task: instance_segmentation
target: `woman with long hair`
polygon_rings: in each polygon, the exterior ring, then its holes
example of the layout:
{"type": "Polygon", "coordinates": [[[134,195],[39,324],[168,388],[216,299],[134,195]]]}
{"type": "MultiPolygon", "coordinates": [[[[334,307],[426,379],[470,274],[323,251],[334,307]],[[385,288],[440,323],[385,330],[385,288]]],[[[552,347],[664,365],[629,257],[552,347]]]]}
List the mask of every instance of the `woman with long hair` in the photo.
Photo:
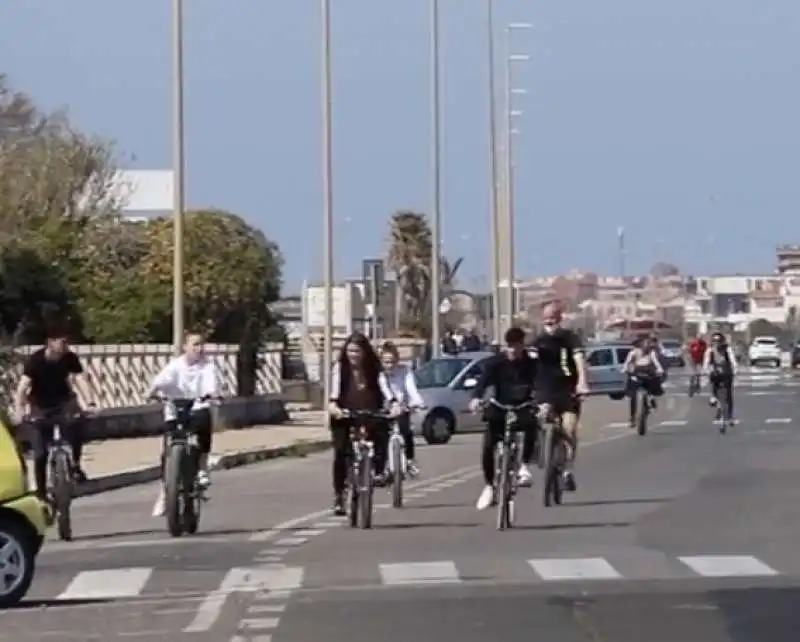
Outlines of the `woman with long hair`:
{"type": "Polygon", "coordinates": [[[413,407],[420,408],[424,407],[425,403],[418,390],[415,377],[412,370],[399,362],[399,353],[397,347],[391,342],[387,341],[380,348],[380,358],[388,382],[393,395],[404,412],[398,418],[399,427],[405,441],[405,451],[409,475],[415,477],[420,473],[415,461],[415,450],[414,437],[411,427],[409,410],[413,407]]]}
{"type": "MultiPolygon", "coordinates": [[[[350,430],[352,422],[344,418],[343,409],[379,411],[390,405],[393,412],[398,412],[398,406],[382,369],[380,360],[366,336],[355,331],[347,339],[333,368],[329,404],[329,411],[332,418],[331,427],[334,456],[333,462],[334,514],[345,515],[344,494],[350,450],[350,430]]],[[[373,461],[376,473],[376,484],[382,484],[388,444],[388,432],[384,422],[375,421],[369,428],[375,448],[373,461]]]]}

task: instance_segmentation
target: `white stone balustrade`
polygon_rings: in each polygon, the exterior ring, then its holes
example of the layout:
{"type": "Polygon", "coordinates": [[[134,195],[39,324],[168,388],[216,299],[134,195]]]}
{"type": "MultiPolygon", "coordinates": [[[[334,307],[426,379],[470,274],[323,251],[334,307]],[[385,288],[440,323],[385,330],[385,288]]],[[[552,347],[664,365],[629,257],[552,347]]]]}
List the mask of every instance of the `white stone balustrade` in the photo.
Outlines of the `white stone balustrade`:
{"type": "MultiPolygon", "coordinates": [[[[146,405],[146,396],[153,377],[167,364],[173,353],[172,346],[165,344],[113,344],[109,345],[72,345],[72,349],[79,357],[86,373],[90,391],[90,398],[80,400],[84,403],[94,403],[100,408],[120,408],[146,405]]],[[[267,344],[259,354],[258,366],[256,374],[256,395],[279,394],[281,390],[282,357],[280,344],[267,344]]],[[[237,395],[237,345],[206,344],[206,352],[217,364],[226,394],[237,395]]],[[[21,371],[21,363],[14,371],[3,378],[4,396],[9,399],[21,371]]],[[[37,350],[40,346],[23,346],[15,351],[23,357],[37,350]]]]}

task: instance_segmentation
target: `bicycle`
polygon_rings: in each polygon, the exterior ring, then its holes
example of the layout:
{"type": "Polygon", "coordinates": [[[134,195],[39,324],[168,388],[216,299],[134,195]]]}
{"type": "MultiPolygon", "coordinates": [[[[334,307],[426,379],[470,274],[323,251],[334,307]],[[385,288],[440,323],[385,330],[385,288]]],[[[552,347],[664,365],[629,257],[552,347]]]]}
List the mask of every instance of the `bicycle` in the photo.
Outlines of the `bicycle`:
{"type": "Polygon", "coordinates": [[[497,503],[498,508],[497,521],[497,530],[512,529],[515,516],[515,499],[518,488],[518,473],[521,461],[523,431],[520,428],[518,413],[534,405],[534,400],[529,400],[517,405],[507,405],[499,403],[496,399],[490,398],[486,403],[496,407],[504,413],[504,430],[502,440],[497,443],[495,454],[495,464],[496,476],[495,485],[498,494],[497,503]]]}
{"type": "MultiPolygon", "coordinates": [[[[400,429],[398,420],[396,417],[392,424],[392,430],[389,438],[387,454],[387,471],[391,479],[392,499],[392,504],[394,508],[401,508],[403,504],[403,483],[408,473],[406,453],[406,441],[400,429]]],[[[411,412],[424,409],[420,407],[415,407],[407,409],[411,412]]]]}
{"type": "Polygon", "coordinates": [[[726,382],[718,387],[717,394],[717,403],[714,423],[719,423],[719,430],[720,434],[726,434],[728,429],[732,425],[731,408],[731,383],[726,382]]]}
{"type": "Polygon", "coordinates": [[[647,431],[649,415],[652,409],[652,397],[648,389],[649,377],[640,375],[632,374],[630,378],[633,389],[630,394],[632,394],[633,412],[631,413],[639,436],[644,436],[647,431]]]}
{"type": "Polygon", "coordinates": [[[53,436],[48,448],[47,462],[48,478],[48,498],[56,525],[59,538],[63,541],[72,541],[71,510],[71,504],[74,492],[76,467],[72,447],[62,434],[62,425],[86,418],[83,413],[71,413],[68,417],[60,410],[45,413],[39,416],[25,418],[24,422],[29,424],[33,430],[51,426],[53,430],[53,436]]]}
{"type": "Polygon", "coordinates": [[[149,399],[161,403],[164,407],[168,427],[164,434],[162,450],[162,473],[165,497],[165,514],[169,534],[174,537],[179,537],[185,534],[195,534],[198,530],[202,504],[207,500],[204,489],[197,483],[201,453],[196,432],[192,427],[191,417],[195,403],[205,403],[213,398],[207,395],[199,398],[171,398],[164,395],[153,395],[149,399]]]}
{"type": "Polygon", "coordinates": [[[572,445],[570,438],[563,429],[562,419],[559,414],[553,414],[550,406],[544,403],[540,407],[540,413],[542,417],[541,428],[537,437],[537,461],[539,468],[544,471],[543,498],[545,508],[554,504],[561,505],[563,500],[564,482],[564,474],[566,470],[568,447],[572,445]]]}
{"type": "MultiPolygon", "coordinates": [[[[362,529],[370,529],[372,525],[373,509],[373,496],[375,483],[373,465],[375,450],[374,443],[369,437],[365,425],[357,426],[352,426],[350,430],[351,450],[352,448],[348,482],[349,498],[349,519],[351,527],[358,527],[362,529]]],[[[342,418],[360,421],[378,420],[383,421],[390,417],[386,411],[342,410],[342,418]]]]}

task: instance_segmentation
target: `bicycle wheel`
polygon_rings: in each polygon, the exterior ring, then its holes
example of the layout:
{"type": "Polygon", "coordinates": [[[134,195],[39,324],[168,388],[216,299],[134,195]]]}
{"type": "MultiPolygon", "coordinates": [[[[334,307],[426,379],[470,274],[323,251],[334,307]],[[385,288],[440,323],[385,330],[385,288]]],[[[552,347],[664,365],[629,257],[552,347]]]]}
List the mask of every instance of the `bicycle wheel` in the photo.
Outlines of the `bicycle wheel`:
{"type": "Polygon", "coordinates": [[[57,528],[60,539],[67,541],[72,540],[71,517],[70,511],[73,489],[72,468],[69,455],[63,448],[56,448],[51,456],[51,479],[54,504],[57,520],[57,528]]]}
{"type": "Polygon", "coordinates": [[[372,510],[373,484],[372,461],[371,457],[365,457],[362,462],[358,496],[358,526],[362,529],[370,529],[372,525],[372,510]]]}
{"type": "Polygon", "coordinates": [[[196,481],[199,468],[199,450],[191,446],[187,448],[186,455],[182,469],[182,522],[184,532],[188,534],[195,534],[199,528],[200,506],[200,500],[196,481]]]}
{"type": "Polygon", "coordinates": [[[643,436],[647,433],[647,423],[650,410],[647,392],[640,388],[636,393],[637,395],[637,417],[636,422],[638,435],[643,436]]]}
{"type": "Polygon", "coordinates": [[[566,459],[566,449],[561,432],[560,425],[557,431],[555,425],[551,430],[551,434],[549,440],[548,460],[545,472],[544,495],[544,505],[548,508],[552,503],[561,504],[562,500],[563,482],[563,471],[566,459]]]}
{"type": "Polygon", "coordinates": [[[552,424],[543,424],[537,432],[537,464],[540,469],[546,471],[548,466],[549,457],[552,446],[552,424]]]}
{"type": "Polygon", "coordinates": [[[183,463],[187,453],[185,444],[181,443],[170,444],[165,458],[164,473],[163,478],[165,498],[165,513],[169,534],[174,537],[180,537],[183,533],[183,524],[182,520],[183,514],[182,503],[183,499],[182,492],[183,481],[182,472],[183,463]]]}
{"type": "Polygon", "coordinates": [[[403,453],[402,451],[403,445],[400,440],[394,439],[390,439],[390,457],[392,473],[392,502],[394,508],[401,508],[403,504],[403,453]]]}
{"type": "Polygon", "coordinates": [[[727,430],[730,421],[729,390],[726,386],[722,391],[719,401],[719,409],[720,423],[719,428],[720,434],[725,434],[727,430]]]}
{"type": "Polygon", "coordinates": [[[499,480],[497,491],[498,495],[497,500],[497,530],[503,530],[510,527],[510,511],[509,504],[511,500],[511,492],[510,475],[514,473],[511,470],[511,450],[504,442],[502,445],[502,451],[500,455],[499,480]]]}

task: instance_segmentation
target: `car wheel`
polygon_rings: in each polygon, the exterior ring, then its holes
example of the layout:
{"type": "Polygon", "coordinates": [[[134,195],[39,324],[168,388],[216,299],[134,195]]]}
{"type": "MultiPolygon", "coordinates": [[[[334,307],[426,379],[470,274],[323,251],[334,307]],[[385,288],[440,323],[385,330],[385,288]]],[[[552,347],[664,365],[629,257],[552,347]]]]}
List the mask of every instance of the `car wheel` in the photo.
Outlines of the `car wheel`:
{"type": "Polygon", "coordinates": [[[0,608],[7,608],[12,607],[19,603],[27,593],[32,582],[35,570],[36,550],[36,543],[33,539],[28,529],[18,522],[5,516],[0,516],[0,576],[0,608]]]}
{"type": "Polygon", "coordinates": [[[423,423],[422,434],[428,444],[433,445],[442,445],[449,442],[455,430],[455,417],[449,410],[443,409],[435,409],[428,414],[423,423]]]}
{"type": "Polygon", "coordinates": [[[619,393],[610,393],[609,396],[612,400],[617,401],[621,400],[625,398],[625,393],[617,392],[619,393]]]}

